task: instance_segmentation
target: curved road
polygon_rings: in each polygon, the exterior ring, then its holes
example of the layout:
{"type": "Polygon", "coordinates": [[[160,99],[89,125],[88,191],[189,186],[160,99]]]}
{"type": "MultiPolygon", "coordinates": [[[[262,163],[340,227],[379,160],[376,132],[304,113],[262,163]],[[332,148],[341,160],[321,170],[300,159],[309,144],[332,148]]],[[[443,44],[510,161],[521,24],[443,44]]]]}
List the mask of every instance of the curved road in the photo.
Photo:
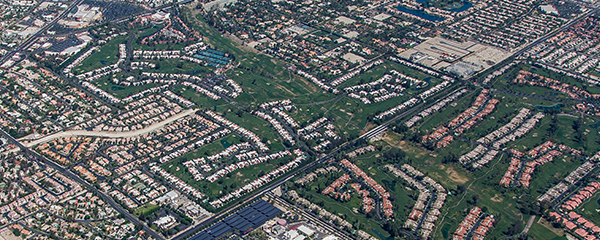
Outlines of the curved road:
{"type": "Polygon", "coordinates": [[[171,123],[182,118],[190,115],[196,112],[198,109],[188,109],[161,122],[154,124],[142,129],[133,131],[121,132],[97,131],[74,130],[59,132],[39,138],[28,143],[23,143],[24,146],[29,147],[35,146],[39,144],[45,143],[62,137],[83,136],[105,137],[112,138],[124,138],[137,136],[152,132],[160,129],[166,125],[171,123]]]}

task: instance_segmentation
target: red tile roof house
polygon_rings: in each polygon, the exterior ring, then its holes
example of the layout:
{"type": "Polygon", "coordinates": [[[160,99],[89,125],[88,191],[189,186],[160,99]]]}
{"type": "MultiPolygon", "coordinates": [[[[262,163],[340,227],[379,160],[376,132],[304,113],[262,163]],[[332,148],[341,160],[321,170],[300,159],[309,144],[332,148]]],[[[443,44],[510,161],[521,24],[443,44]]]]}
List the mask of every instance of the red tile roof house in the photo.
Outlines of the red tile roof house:
{"type": "Polygon", "coordinates": [[[581,217],[580,215],[572,211],[568,213],[568,215],[569,219],[574,220],[575,220],[581,217]]]}
{"type": "Polygon", "coordinates": [[[488,228],[489,227],[484,226],[480,226],[473,232],[476,234],[480,235],[485,236],[486,232],[487,234],[488,228]]]}
{"type": "Polygon", "coordinates": [[[584,238],[587,240],[596,240],[597,238],[596,237],[592,235],[589,235],[584,238]]]}
{"type": "Polygon", "coordinates": [[[586,219],[581,217],[582,218],[577,219],[577,223],[581,225],[584,225],[588,223],[588,221],[586,219]]]}
{"type": "Polygon", "coordinates": [[[463,227],[459,227],[455,232],[454,239],[458,239],[455,237],[460,236],[461,236],[461,237],[467,234],[468,230],[468,229],[463,227]]]}
{"type": "Polygon", "coordinates": [[[586,237],[588,235],[587,231],[584,230],[579,228],[580,229],[575,230],[575,233],[581,237],[586,237]]]}
{"type": "Polygon", "coordinates": [[[595,225],[595,224],[589,221],[587,221],[584,225],[584,226],[586,229],[590,229],[590,230],[597,225],[595,225]]]}
{"type": "Polygon", "coordinates": [[[568,230],[572,230],[576,228],[578,226],[572,222],[565,219],[563,219],[563,224],[564,222],[565,226],[568,230]]]}
{"type": "Polygon", "coordinates": [[[421,215],[422,217],[422,212],[418,210],[414,209],[413,209],[411,213],[410,213],[408,217],[411,219],[415,220],[420,219],[421,215]]]}

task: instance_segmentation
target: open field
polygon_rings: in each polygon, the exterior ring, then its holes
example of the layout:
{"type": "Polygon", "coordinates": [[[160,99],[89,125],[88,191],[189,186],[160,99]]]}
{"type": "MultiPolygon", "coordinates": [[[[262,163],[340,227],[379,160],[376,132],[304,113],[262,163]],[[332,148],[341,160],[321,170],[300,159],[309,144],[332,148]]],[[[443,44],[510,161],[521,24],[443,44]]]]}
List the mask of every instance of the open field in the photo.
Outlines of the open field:
{"type": "Polygon", "coordinates": [[[231,106],[224,99],[214,100],[206,96],[201,94],[194,90],[181,85],[177,85],[174,89],[173,92],[193,102],[200,108],[212,108],[217,107],[217,111],[221,112],[224,108],[231,106]]]}
{"type": "MultiPolygon", "coordinates": [[[[206,181],[195,181],[191,174],[187,171],[185,166],[182,163],[191,159],[212,155],[220,152],[230,145],[240,143],[241,139],[237,136],[232,134],[205,146],[195,151],[170,161],[161,165],[162,168],[204,193],[211,199],[218,197],[226,193],[227,190],[234,190],[270,171],[280,166],[281,163],[287,163],[291,157],[286,157],[269,161],[235,171],[213,183],[206,181]]],[[[236,162],[236,159],[222,158],[218,164],[225,165],[236,162]]],[[[215,171],[214,169],[209,174],[215,171]]]]}
{"type": "Polygon", "coordinates": [[[581,205],[577,212],[583,216],[586,219],[598,225],[600,224],[600,218],[598,210],[600,209],[600,194],[596,193],[596,194],[581,205]]]}
{"type": "MultiPolygon", "coordinates": [[[[342,202],[320,192],[345,173],[344,169],[340,171],[321,175],[309,183],[297,189],[298,193],[327,210],[345,217],[348,222],[358,226],[370,234],[379,238],[386,238],[390,236],[388,232],[384,230],[382,224],[378,219],[377,215],[366,214],[360,210],[362,205],[362,197],[359,196],[350,185],[350,183],[357,182],[355,178],[347,182],[345,186],[341,188],[344,192],[348,192],[351,196],[350,200],[342,202]]],[[[394,218],[398,221],[402,222],[408,215],[414,203],[413,197],[418,195],[418,191],[407,188],[408,184],[402,180],[388,173],[382,167],[382,154],[392,149],[388,146],[382,150],[373,152],[351,159],[350,160],[381,185],[390,192],[394,207],[394,218]]],[[[370,197],[374,197],[372,192],[370,197]]]]}
{"type": "Polygon", "coordinates": [[[110,79],[106,78],[101,78],[103,79],[96,80],[94,83],[96,86],[112,94],[118,98],[124,98],[140,92],[144,90],[158,86],[159,85],[154,83],[137,86],[125,86],[114,84],[110,79]]]}
{"type": "Polygon", "coordinates": [[[326,100],[334,97],[334,94],[325,93],[319,88],[305,79],[300,79],[297,76],[290,80],[291,73],[286,73],[285,78],[270,79],[250,71],[242,70],[236,70],[229,76],[235,81],[241,85],[244,89],[244,91],[235,101],[243,104],[252,105],[257,105],[264,102],[276,100],[291,99],[296,103],[295,99],[308,99],[312,102],[319,99],[326,100]]]}
{"type": "Polygon", "coordinates": [[[538,217],[532,226],[529,231],[530,236],[531,236],[536,240],[541,240],[545,239],[552,240],[563,240],[567,239],[566,237],[558,235],[554,232],[559,230],[550,226],[552,229],[547,228],[546,226],[536,222],[540,217],[538,217]]]}
{"type": "Polygon", "coordinates": [[[134,214],[137,216],[148,215],[160,209],[160,205],[146,204],[143,206],[142,206],[135,210],[134,214]]]}
{"type": "Polygon", "coordinates": [[[258,135],[265,144],[270,148],[272,152],[282,150],[286,148],[283,144],[283,140],[279,134],[272,128],[271,124],[263,119],[245,112],[240,111],[236,111],[233,109],[231,109],[232,112],[227,111],[227,113],[224,117],[237,124],[253,132],[258,135]]]}
{"type": "Polygon", "coordinates": [[[75,68],[75,72],[80,73],[89,71],[110,65],[116,63],[119,58],[119,44],[123,44],[126,43],[126,36],[117,36],[103,46],[97,51],[89,57],[84,60],[79,67],[75,68]]]}
{"type": "MultiPolygon", "coordinates": [[[[397,63],[388,60],[384,60],[384,63],[358,75],[342,83],[337,87],[341,89],[355,85],[371,82],[376,80],[382,77],[386,74],[390,74],[390,70],[395,70],[401,73],[414,78],[430,83],[430,86],[440,82],[441,80],[439,79],[424,73],[397,63]]],[[[406,89],[410,91],[414,89],[406,89]]]]}
{"type": "Polygon", "coordinates": [[[369,120],[378,113],[396,106],[409,98],[405,96],[401,96],[381,102],[366,105],[356,99],[346,97],[342,97],[334,101],[328,102],[323,104],[307,106],[302,106],[289,115],[300,123],[307,122],[311,122],[321,117],[326,117],[333,122],[336,127],[336,130],[345,136],[355,136],[366,132],[375,126],[367,120],[369,120]]]}

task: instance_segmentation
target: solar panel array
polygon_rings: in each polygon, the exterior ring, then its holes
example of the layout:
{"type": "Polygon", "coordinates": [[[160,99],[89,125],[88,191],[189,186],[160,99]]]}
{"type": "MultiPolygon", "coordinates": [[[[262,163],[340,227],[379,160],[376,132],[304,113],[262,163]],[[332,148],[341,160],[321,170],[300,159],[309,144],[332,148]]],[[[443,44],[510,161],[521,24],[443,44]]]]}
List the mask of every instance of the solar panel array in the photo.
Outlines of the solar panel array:
{"type": "Polygon", "coordinates": [[[271,219],[281,213],[281,210],[275,207],[264,200],[260,199],[247,207],[239,211],[192,237],[190,240],[212,240],[235,230],[236,230],[242,233],[249,229],[255,229],[264,224],[267,220],[271,219]]]}

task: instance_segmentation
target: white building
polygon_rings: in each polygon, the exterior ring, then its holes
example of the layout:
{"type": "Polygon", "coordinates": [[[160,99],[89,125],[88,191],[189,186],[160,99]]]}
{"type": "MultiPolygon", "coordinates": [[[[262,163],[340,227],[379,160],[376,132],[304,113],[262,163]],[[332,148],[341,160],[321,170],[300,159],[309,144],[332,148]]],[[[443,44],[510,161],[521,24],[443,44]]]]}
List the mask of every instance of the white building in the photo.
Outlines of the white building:
{"type": "Polygon", "coordinates": [[[176,219],[173,217],[169,215],[162,217],[154,222],[157,226],[163,229],[168,229],[176,225],[177,223],[176,219]]]}

